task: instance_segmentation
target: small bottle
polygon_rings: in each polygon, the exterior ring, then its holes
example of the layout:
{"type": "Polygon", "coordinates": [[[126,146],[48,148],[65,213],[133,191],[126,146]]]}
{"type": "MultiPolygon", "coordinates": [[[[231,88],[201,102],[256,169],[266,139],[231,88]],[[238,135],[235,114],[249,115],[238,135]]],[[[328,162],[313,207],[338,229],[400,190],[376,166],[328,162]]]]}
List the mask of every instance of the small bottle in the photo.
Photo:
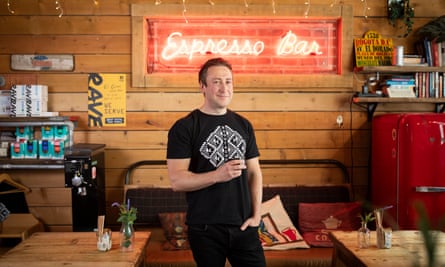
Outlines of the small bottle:
{"type": "Polygon", "coordinates": [[[364,248],[368,248],[370,245],[370,238],[371,232],[369,228],[367,228],[367,224],[366,222],[362,222],[362,226],[359,228],[357,232],[357,236],[358,248],[362,249],[364,248]]]}

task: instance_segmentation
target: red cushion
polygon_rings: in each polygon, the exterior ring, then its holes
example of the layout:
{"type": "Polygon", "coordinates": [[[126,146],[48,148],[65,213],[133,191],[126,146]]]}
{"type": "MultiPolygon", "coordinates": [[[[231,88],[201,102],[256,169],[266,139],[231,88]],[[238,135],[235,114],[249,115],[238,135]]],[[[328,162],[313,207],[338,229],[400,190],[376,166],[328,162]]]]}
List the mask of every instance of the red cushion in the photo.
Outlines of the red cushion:
{"type": "Polygon", "coordinates": [[[319,247],[332,247],[332,243],[328,236],[328,232],[334,230],[343,230],[348,231],[360,229],[360,220],[358,216],[361,213],[362,207],[359,202],[349,202],[347,203],[299,203],[299,227],[304,239],[309,245],[319,247]]]}

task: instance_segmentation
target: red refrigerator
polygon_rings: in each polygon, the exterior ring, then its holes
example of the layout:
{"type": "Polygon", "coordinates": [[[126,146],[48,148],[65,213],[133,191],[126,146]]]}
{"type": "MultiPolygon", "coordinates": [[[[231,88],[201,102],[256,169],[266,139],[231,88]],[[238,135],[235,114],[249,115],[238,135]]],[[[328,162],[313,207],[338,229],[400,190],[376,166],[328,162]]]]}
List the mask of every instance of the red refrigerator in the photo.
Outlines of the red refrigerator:
{"type": "Polygon", "coordinates": [[[417,212],[413,205],[417,201],[423,204],[433,225],[440,217],[445,216],[445,114],[433,113],[411,114],[387,114],[376,116],[372,120],[371,165],[371,204],[377,208],[392,205],[393,207],[384,211],[384,223],[394,229],[417,229],[417,212]]]}

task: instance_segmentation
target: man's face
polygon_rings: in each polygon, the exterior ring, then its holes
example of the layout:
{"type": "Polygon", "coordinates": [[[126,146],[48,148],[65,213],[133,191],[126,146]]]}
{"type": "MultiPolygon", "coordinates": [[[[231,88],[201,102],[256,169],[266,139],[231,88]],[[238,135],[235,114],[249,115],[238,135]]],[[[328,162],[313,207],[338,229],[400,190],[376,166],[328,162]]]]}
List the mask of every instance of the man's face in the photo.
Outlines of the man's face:
{"type": "Polygon", "coordinates": [[[206,81],[208,85],[201,84],[201,90],[204,94],[205,100],[204,106],[206,110],[216,112],[224,112],[230,103],[232,99],[233,95],[233,85],[232,74],[231,70],[224,66],[213,66],[208,69],[206,81]]]}

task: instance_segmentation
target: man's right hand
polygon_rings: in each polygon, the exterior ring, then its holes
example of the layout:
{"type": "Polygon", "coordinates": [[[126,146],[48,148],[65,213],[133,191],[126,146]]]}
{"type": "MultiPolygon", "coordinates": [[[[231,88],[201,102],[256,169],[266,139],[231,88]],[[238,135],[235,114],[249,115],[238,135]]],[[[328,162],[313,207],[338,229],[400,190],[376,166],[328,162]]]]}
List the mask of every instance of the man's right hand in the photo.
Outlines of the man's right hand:
{"type": "Polygon", "coordinates": [[[216,168],[217,176],[216,174],[217,180],[216,182],[226,182],[239,177],[241,176],[242,172],[246,167],[245,160],[239,159],[235,159],[229,161],[225,163],[217,169],[216,168]]]}

